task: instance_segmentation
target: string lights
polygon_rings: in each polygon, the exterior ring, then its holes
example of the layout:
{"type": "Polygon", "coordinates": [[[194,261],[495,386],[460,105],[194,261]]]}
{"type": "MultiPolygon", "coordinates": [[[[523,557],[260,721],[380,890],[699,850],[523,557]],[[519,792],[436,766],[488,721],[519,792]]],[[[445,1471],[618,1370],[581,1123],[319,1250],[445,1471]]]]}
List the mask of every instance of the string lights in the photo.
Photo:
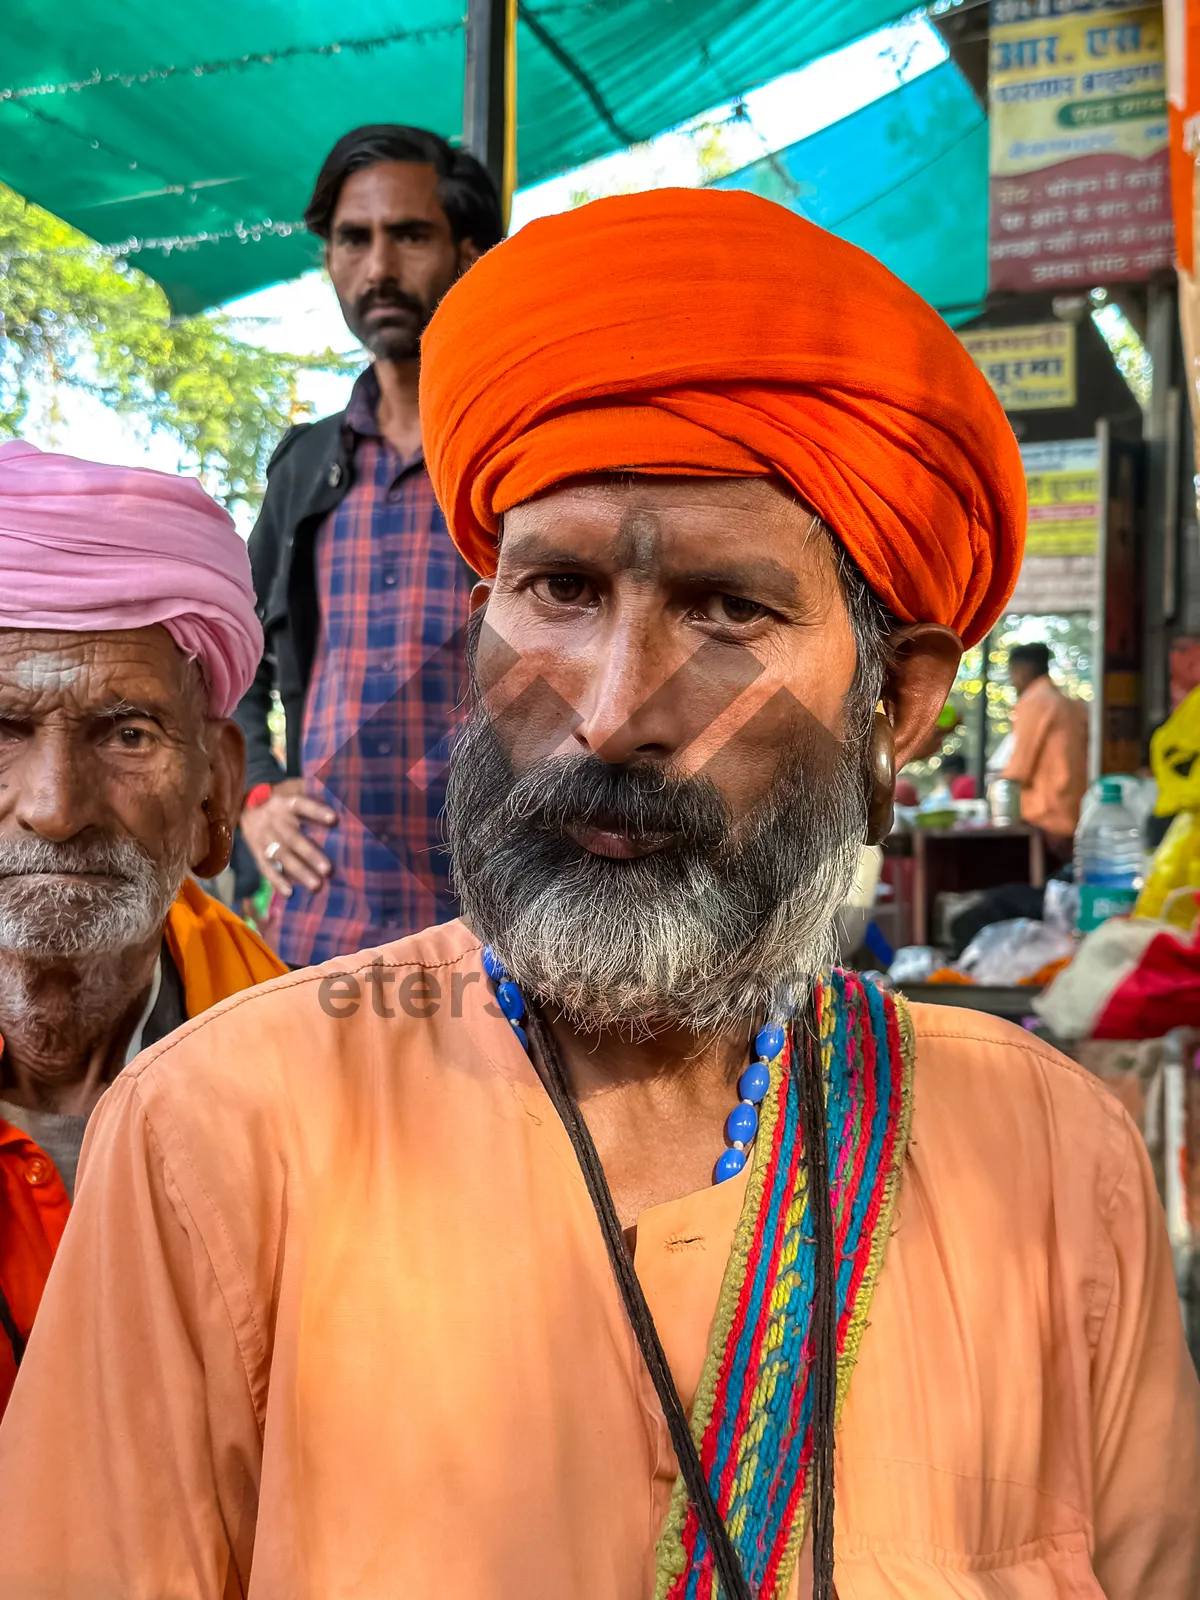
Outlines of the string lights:
{"type": "Polygon", "coordinates": [[[460,21],[411,29],[399,28],[376,36],[346,39],[319,45],[295,45],[268,52],[247,54],[239,57],[182,66],[173,65],[136,72],[101,73],[98,69],[85,78],[63,82],[0,89],[0,103],[77,92],[99,86],[116,85],[126,88],[174,78],[201,77],[259,66],[267,66],[304,57],[336,56],[344,50],[365,54],[402,42],[421,42],[434,37],[461,32],[462,25],[460,21]]]}
{"type": "Polygon", "coordinates": [[[168,255],[175,251],[193,249],[204,244],[236,239],[243,243],[256,243],[267,238],[284,238],[307,231],[302,221],[280,222],[264,219],[250,222],[240,220],[226,229],[201,231],[196,233],[142,238],[134,236],[122,241],[106,244],[70,245],[50,247],[49,251],[0,253],[0,264],[20,260],[36,259],[48,253],[104,257],[121,261],[145,251],[157,251],[168,255]]]}

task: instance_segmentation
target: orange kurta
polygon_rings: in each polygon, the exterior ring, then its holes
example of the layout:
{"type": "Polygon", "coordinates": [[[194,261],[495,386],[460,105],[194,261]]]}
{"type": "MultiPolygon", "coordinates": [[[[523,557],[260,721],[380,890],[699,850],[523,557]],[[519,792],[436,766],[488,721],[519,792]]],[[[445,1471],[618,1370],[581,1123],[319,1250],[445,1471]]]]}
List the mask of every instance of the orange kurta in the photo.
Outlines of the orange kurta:
{"type": "MultiPolygon", "coordinates": [[[[325,967],[296,973],[214,1010],[140,1058],[109,1091],[89,1130],[78,1199],[0,1438],[0,1590],[8,1600],[384,1600],[647,1600],[674,1470],[665,1424],[626,1321],[572,1149],[528,1062],[480,981],[478,941],[453,923],[376,952],[382,980],[353,996],[325,967]]],[[[913,1130],[897,1218],[838,1438],[837,1589],[844,1600],[1192,1600],[1200,1590],[1200,1392],[1185,1349],[1165,1230],[1142,1144],[1124,1112],[1094,1080],[1015,1028],[965,1011],[918,1007],[913,1130]]],[[[635,1261],[686,1402],[695,1389],[744,1179],[643,1213],[635,1261]]]]}

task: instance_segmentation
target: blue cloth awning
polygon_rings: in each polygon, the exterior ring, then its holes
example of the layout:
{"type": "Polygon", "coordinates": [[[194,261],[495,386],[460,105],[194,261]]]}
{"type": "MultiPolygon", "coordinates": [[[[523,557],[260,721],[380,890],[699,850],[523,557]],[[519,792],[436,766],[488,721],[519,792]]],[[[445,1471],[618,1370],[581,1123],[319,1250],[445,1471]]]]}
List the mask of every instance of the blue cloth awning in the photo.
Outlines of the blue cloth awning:
{"type": "Polygon", "coordinates": [[[987,282],[988,128],[986,115],[954,62],[945,63],[828,128],[718,180],[715,187],[747,189],[783,204],[876,256],[955,324],[981,309],[987,282]]]}

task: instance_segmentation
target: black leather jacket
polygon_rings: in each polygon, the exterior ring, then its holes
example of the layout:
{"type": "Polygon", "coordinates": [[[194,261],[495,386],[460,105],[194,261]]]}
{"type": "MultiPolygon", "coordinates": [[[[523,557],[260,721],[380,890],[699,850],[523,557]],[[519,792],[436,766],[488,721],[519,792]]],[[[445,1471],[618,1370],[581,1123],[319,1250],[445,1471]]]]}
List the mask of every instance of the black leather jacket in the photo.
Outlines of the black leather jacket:
{"type": "Polygon", "coordinates": [[[257,605],[266,645],[256,676],[234,713],[247,742],[247,787],[301,775],[300,755],[305,700],[320,630],[314,555],[316,534],[324,518],[339,505],[353,482],[353,461],[346,442],[342,412],[313,423],[298,424],[283,437],[268,466],[266,495],[248,545],[257,605]],[[278,691],[285,711],[287,734],[286,773],[272,754],[267,721],[273,688],[278,691]]]}

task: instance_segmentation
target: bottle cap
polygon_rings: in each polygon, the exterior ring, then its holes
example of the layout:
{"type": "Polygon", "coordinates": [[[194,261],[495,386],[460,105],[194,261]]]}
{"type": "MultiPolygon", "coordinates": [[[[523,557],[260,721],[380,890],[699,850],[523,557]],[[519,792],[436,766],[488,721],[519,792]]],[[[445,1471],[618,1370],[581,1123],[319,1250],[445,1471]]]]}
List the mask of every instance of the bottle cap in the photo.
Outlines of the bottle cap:
{"type": "Polygon", "coordinates": [[[1099,788],[1098,797],[1100,804],[1121,804],[1123,799],[1122,787],[1119,778],[1101,778],[1099,788]]]}

